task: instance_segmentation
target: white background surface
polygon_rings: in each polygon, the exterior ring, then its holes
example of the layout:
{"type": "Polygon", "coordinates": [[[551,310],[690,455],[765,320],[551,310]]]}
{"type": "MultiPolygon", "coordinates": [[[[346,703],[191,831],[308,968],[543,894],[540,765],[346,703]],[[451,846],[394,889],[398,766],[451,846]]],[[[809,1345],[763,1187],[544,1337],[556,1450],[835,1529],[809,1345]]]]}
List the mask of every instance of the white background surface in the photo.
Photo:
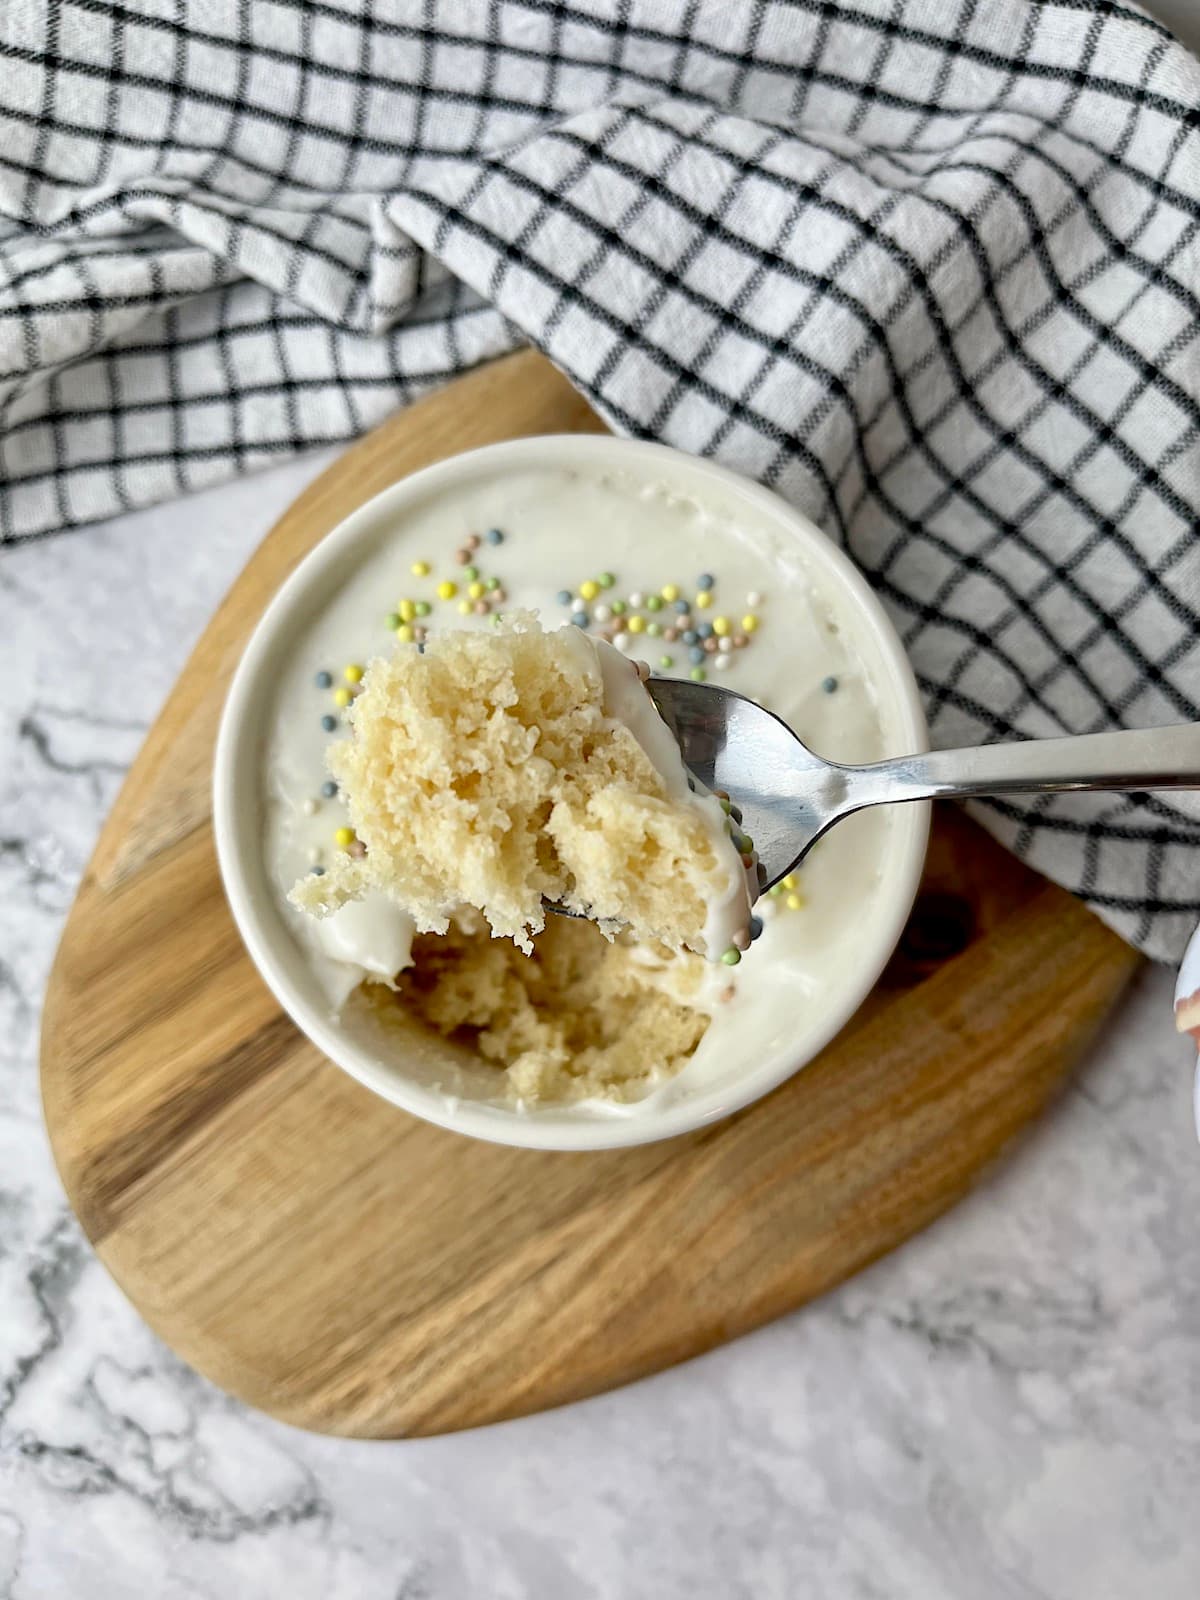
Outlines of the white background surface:
{"type": "MultiPolygon", "coordinates": [[[[324,454],[213,492],[0,557],[0,1419],[0,1599],[145,1597],[149,1600],[455,1600],[468,1596],[587,1600],[610,1596],[897,1600],[1192,1599],[1200,1592],[1200,1159],[1190,1127],[1191,1049],[1171,1032],[1171,975],[1148,971],[1060,1105],[979,1191],[931,1230],[817,1305],[688,1366],[584,1406],[430,1443],[360,1444],[307,1436],[252,1415],[191,1374],[150,1335],[92,1257],[65,1205],[42,1133],[36,1073],[38,1006],[59,930],[101,822],[150,722],[213,607],[276,515],[331,455],[324,454]]],[[[1159,14],[1200,38],[1200,0],[1160,0],[1159,14]]]]}

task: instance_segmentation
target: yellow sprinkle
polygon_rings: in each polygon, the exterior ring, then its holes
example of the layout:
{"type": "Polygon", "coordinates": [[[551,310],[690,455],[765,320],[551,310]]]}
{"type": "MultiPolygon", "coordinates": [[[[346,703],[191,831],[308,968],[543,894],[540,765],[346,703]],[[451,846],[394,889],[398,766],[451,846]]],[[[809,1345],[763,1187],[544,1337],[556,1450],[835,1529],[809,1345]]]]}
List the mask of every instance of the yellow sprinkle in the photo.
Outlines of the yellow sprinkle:
{"type": "Polygon", "coordinates": [[[660,592],[662,597],[665,601],[672,602],[679,598],[679,589],[677,585],[673,584],[668,584],[663,586],[660,592]]]}
{"type": "Polygon", "coordinates": [[[336,705],[343,708],[349,705],[353,697],[350,689],[346,687],[339,687],[334,693],[333,698],[336,705]]]}
{"type": "Polygon", "coordinates": [[[409,623],[405,622],[400,625],[395,631],[395,636],[398,641],[402,643],[412,643],[415,637],[413,628],[409,623]]]}
{"type": "Polygon", "coordinates": [[[798,885],[797,875],[793,873],[788,873],[781,881],[782,887],[789,891],[797,889],[798,885]]]}
{"type": "Polygon", "coordinates": [[[800,910],[804,904],[803,898],[798,894],[793,893],[786,896],[785,904],[788,910],[795,911],[800,910]]]}
{"type": "Polygon", "coordinates": [[[412,600],[406,599],[399,602],[397,609],[397,613],[403,622],[411,622],[417,614],[415,604],[412,600]]]}
{"type": "Polygon", "coordinates": [[[429,574],[430,570],[429,563],[423,560],[419,560],[412,563],[411,570],[412,575],[419,577],[423,577],[429,574]]]}
{"type": "Polygon", "coordinates": [[[468,585],[467,594],[473,600],[477,600],[483,597],[485,593],[485,587],[483,583],[478,581],[474,581],[468,585]]]}
{"type": "Polygon", "coordinates": [[[759,626],[759,620],[758,616],[752,613],[747,613],[741,620],[741,629],[747,634],[755,632],[759,626]]]}
{"type": "Polygon", "coordinates": [[[701,591],[696,595],[694,604],[701,609],[708,609],[712,604],[712,597],[710,591],[701,591]]]}
{"type": "Polygon", "coordinates": [[[437,585],[437,593],[439,597],[444,600],[452,599],[458,592],[457,586],[452,580],[444,580],[437,585]]]}
{"type": "Polygon", "coordinates": [[[356,836],[354,830],[346,825],[337,829],[334,836],[336,844],[342,848],[346,848],[354,842],[356,836]]]}
{"type": "Polygon", "coordinates": [[[458,612],[463,615],[469,614],[473,609],[471,604],[468,600],[464,599],[459,601],[457,608],[458,612]]]}
{"type": "Polygon", "coordinates": [[[714,619],[712,626],[715,634],[719,637],[727,636],[731,631],[731,624],[728,618],[723,616],[719,616],[714,619]]]}
{"type": "Polygon", "coordinates": [[[344,678],[348,683],[355,684],[359,683],[362,679],[364,674],[364,670],[360,665],[352,664],[345,667],[343,673],[344,678]]]}
{"type": "Polygon", "coordinates": [[[638,615],[634,615],[625,619],[625,625],[626,631],[635,634],[643,632],[646,626],[645,619],[638,615]]]}
{"type": "Polygon", "coordinates": [[[590,601],[595,598],[599,591],[599,586],[597,582],[589,579],[581,583],[579,589],[579,594],[582,599],[590,601]]]}

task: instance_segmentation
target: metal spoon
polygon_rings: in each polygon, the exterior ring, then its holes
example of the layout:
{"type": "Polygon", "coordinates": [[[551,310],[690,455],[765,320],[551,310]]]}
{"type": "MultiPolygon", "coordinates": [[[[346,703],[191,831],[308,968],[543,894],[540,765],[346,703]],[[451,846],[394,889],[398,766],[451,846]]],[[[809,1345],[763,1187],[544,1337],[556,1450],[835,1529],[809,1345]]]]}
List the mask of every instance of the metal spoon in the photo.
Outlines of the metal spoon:
{"type": "Polygon", "coordinates": [[[821,835],[841,819],[870,805],[935,798],[958,798],[1087,790],[1108,791],[1200,788],[1200,724],[1015,742],[902,756],[864,766],[850,766],[828,761],[811,752],[781,719],[754,702],[719,685],[652,677],[646,685],[679,745],[685,766],[707,787],[727,792],[742,811],[742,828],[752,838],[765,872],[761,887],[769,887],[797,866],[821,835]]]}

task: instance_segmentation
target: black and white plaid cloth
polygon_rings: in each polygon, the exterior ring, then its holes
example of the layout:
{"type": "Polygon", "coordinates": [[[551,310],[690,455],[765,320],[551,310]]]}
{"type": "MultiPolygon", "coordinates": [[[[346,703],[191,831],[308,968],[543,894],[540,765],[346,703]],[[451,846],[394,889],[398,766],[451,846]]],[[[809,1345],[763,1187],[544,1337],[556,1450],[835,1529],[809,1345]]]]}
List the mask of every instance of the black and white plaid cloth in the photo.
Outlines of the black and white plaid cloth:
{"type": "MultiPolygon", "coordinates": [[[[1127,0],[150,0],[2,0],[0,26],[0,539],[30,539],[193,488],[367,428],[416,393],[527,339],[544,349],[617,429],[720,457],[806,508],[865,568],[905,637],[941,744],[1200,719],[1200,64],[1127,0]]],[[[1156,956],[1177,954],[1200,911],[1200,811],[1185,800],[1097,797],[980,807],[992,830],[1156,956]]]]}

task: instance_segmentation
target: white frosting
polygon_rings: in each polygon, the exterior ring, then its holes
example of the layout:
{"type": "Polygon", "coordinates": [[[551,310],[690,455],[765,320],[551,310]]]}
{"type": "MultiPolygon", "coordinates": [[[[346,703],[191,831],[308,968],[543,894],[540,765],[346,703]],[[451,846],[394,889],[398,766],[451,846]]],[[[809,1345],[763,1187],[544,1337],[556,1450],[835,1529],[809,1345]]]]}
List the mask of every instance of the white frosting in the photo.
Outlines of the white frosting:
{"type": "MultiPolygon", "coordinates": [[[[482,573],[500,576],[508,595],[505,610],[536,610],[547,627],[568,617],[554,596],[607,568],[617,574],[616,596],[676,583],[693,595],[697,575],[707,570],[717,579],[710,617],[756,611],[763,623],[747,648],[706,658],[707,671],[779,713],[814,750],[845,761],[869,761],[891,753],[883,737],[873,688],[854,642],[855,614],[839,595],[821,591],[798,544],[748,511],[722,505],[719,495],[702,505],[664,484],[629,472],[587,474],[530,469],[467,480],[413,508],[341,584],[333,586],[281,674],[265,752],[266,854],[284,916],[322,981],[334,1013],[364,973],[402,965],[408,931],[397,908],[369,903],[317,922],[286,904],[287,890],[308,868],[314,848],[333,856],[333,831],[347,819],[340,800],[319,798],[329,736],[319,725],[332,697],[313,683],[319,668],[334,674],[393,648],[383,620],[402,597],[432,599],[438,578],[461,578],[452,553],[467,534],[498,525],[507,535],[501,547],[480,546],[476,559],[482,573]],[[428,560],[436,570],[424,580],[409,575],[413,560],[428,560]],[[836,694],[821,691],[830,675],[839,682],[836,694]]],[[[779,900],[764,900],[754,909],[767,920],[763,934],[737,967],[706,966],[703,1004],[715,1017],[686,1070],[654,1091],[671,1098],[726,1072],[731,1055],[756,1058],[786,1047],[806,1006],[833,1007],[854,978],[860,929],[872,915],[893,821],[883,808],[851,817],[820,842],[801,870],[804,910],[786,911],[779,900]],[[717,1003],[733,984],[734,999],[717,1003]]],[[[617,652],[597,653],[614,681],[612,708],[634,732],[660,771],[682,773],[674,742],[643,690],[615,672],[617,652]]],[[[667,644],[644,633],[630,638],[628,657],[644,656],[663,675],[686,675],[691,665],[683,642],[667,644]],[[673,668],[658,668],[661,653],[673,655],[673,668]]],[[[459,615],[454,603],[435,603],[429,623],[443,628],[489,626],[486,618],[459,615]]],[[[665,608],[655,619],[665,628],[672,618],[665,608]]],[[[636,1106],[612,1109],[614,1115],[637,1114],[636,1106]]]]}

